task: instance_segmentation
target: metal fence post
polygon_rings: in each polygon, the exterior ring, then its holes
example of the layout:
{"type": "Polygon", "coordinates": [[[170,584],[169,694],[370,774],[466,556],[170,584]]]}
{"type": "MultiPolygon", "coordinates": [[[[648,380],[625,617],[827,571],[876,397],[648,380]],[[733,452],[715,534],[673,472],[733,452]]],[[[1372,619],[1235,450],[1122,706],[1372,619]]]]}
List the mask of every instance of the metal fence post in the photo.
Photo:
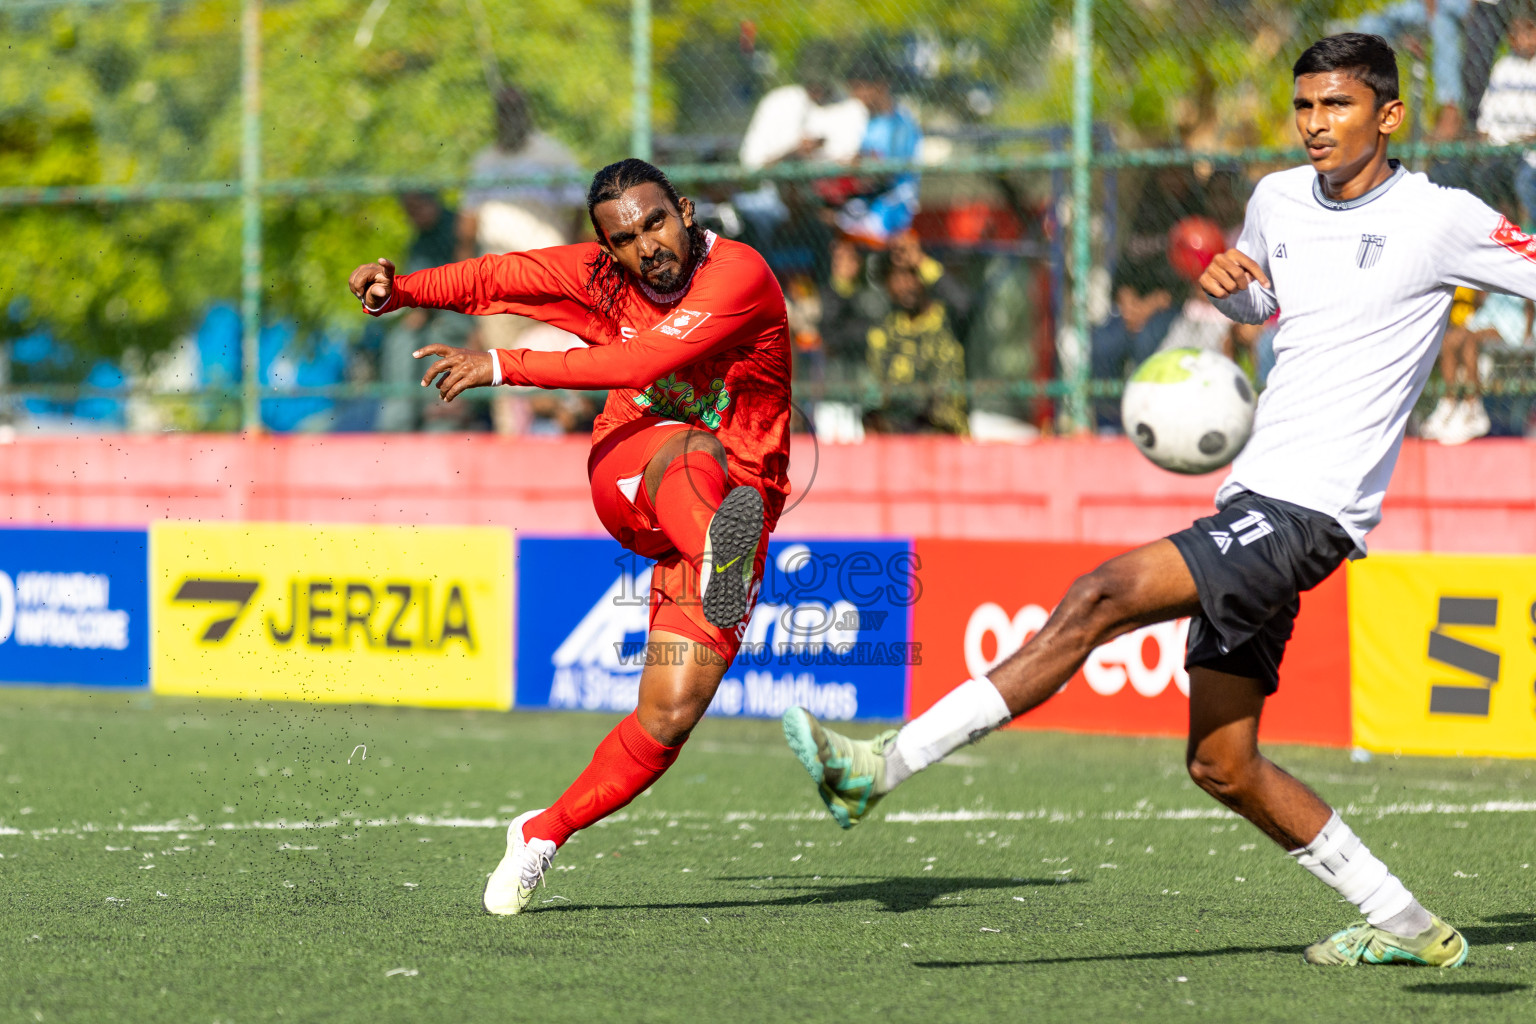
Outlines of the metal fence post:
{"type": "Polygon", "coordinates": [[[247,433],[260,431],[259,341],[261,325],[262,256],[260,119],[261,109],[260,46],[261,0],[242,0],[242,147],[241,151],[242,253],[241,307],[242,327],[242,424],[247,433]]]}
{"type": "Polygon", "coordinates": [[[651,52],[652,21],[650,0],[632,0],[631,50],[632,64],[632,111],[630,155],[648,161],[652,159],[651,109],[652,105],[651,52]]]}
{"type": "Polygon", "coordinates": [[[1069,362],[1064,360],[1070,388],[1066,397],[1067,418],[1073,431],[1089,429],[1088,383],[1090,363],[1089,342],[1089,280],[1092,268],[1091,238],[1093,91],[1092,0],[1074,0],[1073,15],[1074,52],[1072,140],[1072,222],[1070,264],[1072,268],[1072,334],[1075,339],[1075,349],[1069,362]]]}

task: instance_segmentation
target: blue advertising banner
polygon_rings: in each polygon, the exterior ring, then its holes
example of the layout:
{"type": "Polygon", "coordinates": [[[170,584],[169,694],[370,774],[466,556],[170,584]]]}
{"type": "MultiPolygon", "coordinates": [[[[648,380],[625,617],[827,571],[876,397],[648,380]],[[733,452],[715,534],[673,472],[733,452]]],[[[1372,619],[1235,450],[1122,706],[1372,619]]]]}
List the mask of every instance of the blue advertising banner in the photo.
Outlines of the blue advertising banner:
{"type": "MultiPolygon", "coordinates": [[[[798,704],[827,719],[900,718],[905,714],[910,663],[921,654],[911,641],[910,610],[920,591],[915,557],[908,541],[771,541],[765,577],[739,653],[717,692],[710,714],[774,718],[798,704]]],[[[622,711],[634,709],[645,658],[651,564],[607,539],[533,538],[518,538],[517,579],[516,707],[622,711]]]]}
{"type": "Polygon", "coordinates": [[[0,528],[0,682],[81,684],[93,686],[142,687],[148,684],[147,539],[146,531],[0,528]]]}

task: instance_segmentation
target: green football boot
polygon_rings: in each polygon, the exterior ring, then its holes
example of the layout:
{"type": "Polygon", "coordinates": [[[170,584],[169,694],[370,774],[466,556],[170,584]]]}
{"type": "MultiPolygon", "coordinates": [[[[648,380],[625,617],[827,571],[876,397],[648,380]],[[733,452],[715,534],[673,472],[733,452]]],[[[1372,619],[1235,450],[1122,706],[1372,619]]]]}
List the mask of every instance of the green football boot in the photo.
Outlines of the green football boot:
{"type": "Polygon", "coordinates": [[[820,796],[833,818],[842,828],[847,829],[858,823],[884,794],[885,756],[897,734],[896,730],[885,731],[869,740],[854,740],[824,727],[811,713],[795,706],[784,713],[782,723],[786,739],[791,749],[817,784],[820,796]]]}
{"type": "Polygon", "coordinates": [[[1305,949],[1304,959],[1312,964],[1357,966],[1361,963],[1375,965],[1399,963],[1447,968],[1460,967],[1467,959],[1469,948],[1465,939],[1458,931],[1433,915],[1431,927],[1413,938],[1398,936],[1362,922],[1336,933],[1305,949]]]}

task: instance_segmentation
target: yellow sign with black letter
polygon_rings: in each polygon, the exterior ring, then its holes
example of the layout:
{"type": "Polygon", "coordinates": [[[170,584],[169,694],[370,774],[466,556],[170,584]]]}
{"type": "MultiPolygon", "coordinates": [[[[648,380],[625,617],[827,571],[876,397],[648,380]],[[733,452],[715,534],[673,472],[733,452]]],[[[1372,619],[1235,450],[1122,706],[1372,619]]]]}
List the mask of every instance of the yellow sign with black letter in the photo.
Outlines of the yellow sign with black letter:
{"type": "Polygon", "coordinates": [[[1348,594],[1354,742],[1370,750],[1416,754],[1536,757],[1536,557],[1411,554],[1379,554],[1349,566],[1348,594]]]}
{"type": "Polygon", "coordinates": [[[151,683],[154,691],[168,694],[509,709],[512,695],[512,541],[510,531],[494,528],[167,523],[151,527],[150,558],[152,636],[151,683]]]}

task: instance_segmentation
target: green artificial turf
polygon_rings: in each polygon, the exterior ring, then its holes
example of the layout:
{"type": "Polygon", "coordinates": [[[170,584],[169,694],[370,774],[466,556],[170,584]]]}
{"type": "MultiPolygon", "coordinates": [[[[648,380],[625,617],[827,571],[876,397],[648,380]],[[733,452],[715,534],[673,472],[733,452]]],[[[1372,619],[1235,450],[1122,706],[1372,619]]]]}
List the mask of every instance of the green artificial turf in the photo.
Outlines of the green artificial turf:
{"type": "Polygon", "coordinates": [[[495,919],[480,912],[479,895],[513,813],[549,802],[583,765],[613,717],[341,708],[0,690],[0,1019],[22,1021],[356,1022],[543,1021],[1377,1021],[1536,1021],[1536,794],[1530,762],[1380,758],[1357,765],[1342,751],[1281,748],[1275,758],[1316,786],[1429,907],[1463,928],[1473,949],[1463,970],[1307,968],[1300,949],[1356,915],[1245,823],[1225,816],[1183,777],[1178,742],[1003,733],[916,778],[852,832],[833,826],[772,722],[706,721],[666,778],[619,816],[563,848],[531,914],[495,919]],[[974,820],[937,820],[928,812],[968,812],[974,820]]]}

